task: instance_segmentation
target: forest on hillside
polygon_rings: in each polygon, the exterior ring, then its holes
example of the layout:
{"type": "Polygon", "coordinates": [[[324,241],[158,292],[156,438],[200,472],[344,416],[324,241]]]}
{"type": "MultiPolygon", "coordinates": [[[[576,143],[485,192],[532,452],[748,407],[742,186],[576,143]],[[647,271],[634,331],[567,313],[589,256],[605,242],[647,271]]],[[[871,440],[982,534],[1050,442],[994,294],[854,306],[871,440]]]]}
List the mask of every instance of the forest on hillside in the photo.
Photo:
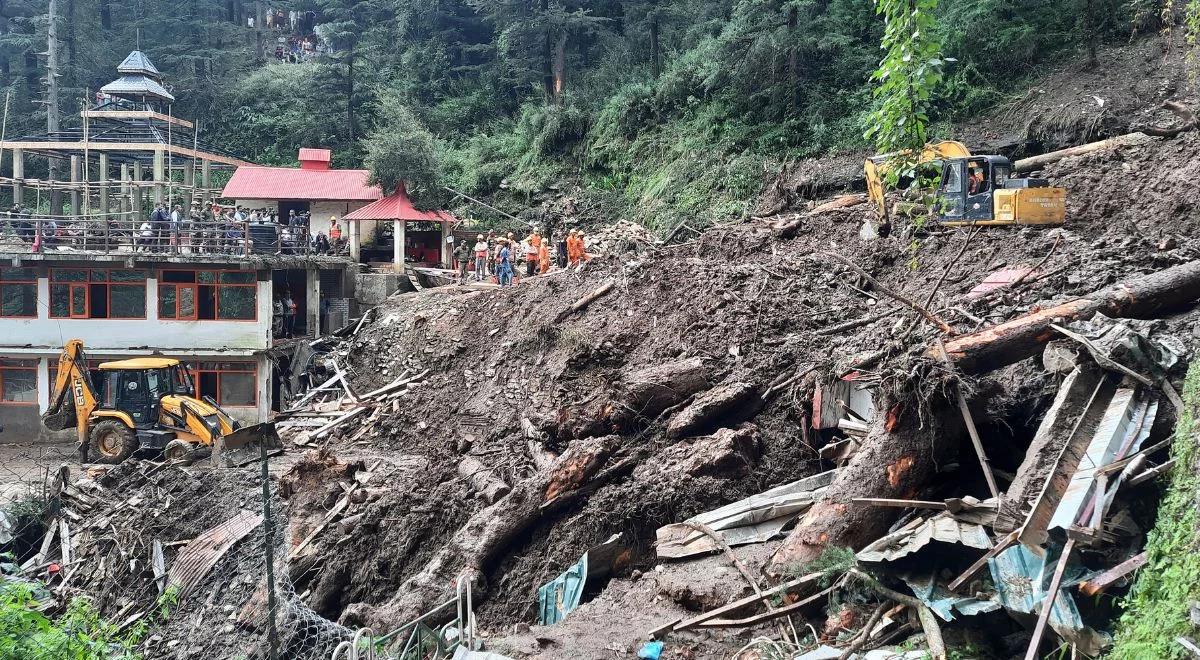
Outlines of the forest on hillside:
{"type": "Polygon", "coordinates": [[[340,166],[355,166],[400,157],[406,177],[431,200],[443,184],[514,206],[561,182],[576,184],[599,206],[664,227],[680,216],[704,220],[738,215],[769,173],[788,160],[874,146],[863,135],[878,104],[870,77],[881,63],[885,5],[932,16],[923,39],[941,65],[927,105],[931,131],[999,104],[1040,68],[1171,26],[1161,18],[1186,11],[1183,0],[889,0],[336,0],[261,1],[229,0],[6,0],[0,3],[0,82],[9,95],[8,138],[45,131],[47,34],[51,12],[56,16],[61,123],[70,127],[93,92],[115,77],[115,65],[136,46],[151,56],[177,100],[170,112],[198,121],[205,141],[257,162],[291,164],[299,146],[331,147],[340,166]],[[297,44],[313,48],[312,57],[290,57],[297,44]]]}

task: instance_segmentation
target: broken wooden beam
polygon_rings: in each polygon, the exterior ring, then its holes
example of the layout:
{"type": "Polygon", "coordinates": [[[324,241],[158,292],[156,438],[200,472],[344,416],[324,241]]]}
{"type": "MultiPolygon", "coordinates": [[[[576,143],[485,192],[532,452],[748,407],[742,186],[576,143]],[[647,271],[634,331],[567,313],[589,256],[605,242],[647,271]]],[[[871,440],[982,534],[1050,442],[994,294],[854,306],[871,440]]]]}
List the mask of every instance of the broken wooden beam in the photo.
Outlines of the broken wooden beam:
{"type": "Polygon", "coordinates": [[[945,502],[897,499],[875,498],[860,497],[852,500],[853,502],[875,506],[902,508],[917,508],[937,510],[947,510],[947,506],[945,502]]]}
{"type": "Polygon", "coordinates": [[[1096,577],[1080,583],[1079,588],[1080,592],[1089,597],[1103,592],[1117,582],[1123,579],[1147,563],[1148,559],[1148,553],[1144,551],[1105,571],[1096,577]]]}
{"type": "Polygon", "coordinates": [[[555,319],[556,323],[561,321],[570,316],[581,311],[593,302],[610,292],[615,286],[615,280],[608,280],[597,289],[578,300],[569,307],[558,314],[555,319]]]}
{"type": "MultiPolygon", "coordinates": [[[[956,382],[954,386],[958,406],[981,467],[986,482],[992,497],[999,499],[1000,494],[992,472],[989,459],[985,451],[974,420],[961,387],[956,382]]],[[[938,350],[940,357],[952,374],[954,373],[954,365],[947,354],[944,344],[940,337],[935,339],[935,345],[938,350]]]]}
{"type": "Polygon", "coordinates": [[[1040,643],[1048,624],[1051,613],[1054,608],[1054,602],[1058,595],[1067,564],[1074,548],[1075,540],[1068,538],[1060,556],[1044,599],[1041,604],[1041,608],[1027,652],[1024,660],[1038,660],[1040,643]]]}
{"type": "MultiPolygon", "coordinates": [[[[1152,316],[1161,309],[1179,306],[1200,299],[1200,261],[1193,261],[1160,271],[1130,279],[1080,298],[1035,312],[977,332],[953,338],[945,343],[947,353],[958,369],[968,374],[985,373],[1034,355],[1049,341],[1057,336],[1050,324],[1090,319],[1098,312],[1110,317],[1152,316]]],[[[926,357],[935,360],[940,359],[938,348],[934,346],[926,350],[926,357]]]]}
{"type": "Polygon", "coordinates": [[[996,545],[978,560],[969,567],[959,576],[946,586],[950,591],[955,592],[976,575],[987,565],[988,561],[994,558],[1016,543],[1019,531],[1015,530],[1004,537],[996,541],[996,545]]]}
{"type": "Polygon", "coordinates": [[[694,627],[724,614],[735,612],[741,608],[761,601],[762,597],[768,597],[787,592],[805,584],[813,582],[825,575],[819,572],[810,574],[784,582],[762,592],[739,599],[725,605],[684,620],[666,624],[650,631],[647,635],[652,639],[659,639],[662,635],[675,630],[683,630],[694,627]]]}

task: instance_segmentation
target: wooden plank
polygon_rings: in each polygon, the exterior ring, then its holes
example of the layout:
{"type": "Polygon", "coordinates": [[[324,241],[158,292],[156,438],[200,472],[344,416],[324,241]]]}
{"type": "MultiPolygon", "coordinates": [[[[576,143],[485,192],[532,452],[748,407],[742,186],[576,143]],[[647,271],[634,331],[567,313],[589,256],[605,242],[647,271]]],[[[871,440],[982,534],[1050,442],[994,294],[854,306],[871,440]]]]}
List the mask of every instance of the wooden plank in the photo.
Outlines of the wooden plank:
{"type": "Polygon", "coordinates": [[[151,119],[188,128],[194,128],[194,124],[190,121],[152,111],[105,110],[86,110],[81,112],[81,117],[104,119],[115,119],[119,120],[132,119],[151,119]]]}
{"type": "Polygon", "coordinates": [[[938,510],[947,510],[947,506],[944,502],[913,500],[894,499],[878,498],[854,498],[853,502],[875,506],[901,508],[918,508],[938,510]]]}
{"type": "MultiPolygon", "coordinates": [[[[696,626],[700,628],[721,628],[746,627],[756,625],[789,615],[803,609],[832,592],[839,585],[832,585],[814,595],[792,604],[767,612],[757,615],[740,619],[711,619],[696,626]]],[[[682,628],[677,626],[677,630],[682,628]]]]}
{"type": "Polygon", "coordinates": [[[1088,596],[1093,596],[1104,591],[1118,581],[1124,578],[1146,564],[1148,560],[1148,553],[1144,551],[1109,569],[1098,576],[1079,585],[1080,592],[1088,596]]]}
{"type": "Polygon", "coordinates": [[[824,574],[820,573],[813,573],[780,584],[759,594],[751,595],[683,621],[665,625],[653,630],[648,633],[651,638],[656,638],[660,635],[673,630],[681,630],[696,626],[701,623],[717,617],[721,615],[761,601],[763,597],[768,597],[819,579],[824,574]]]}
{"type": "MultiPolygon", "coordinates": [[[[87,148],[92,151],[166,152],[173,155],[190,157],[233,166],[248,166],[253,164],[242,160],[180,146],[157,143],[119,142],[102,142],[88,141],[87,148]]],[[[83,151],[85,142],[81,141],[73,142],[35,141],[18,142],[0,141],[0,149],[24,149],[28,151],[83,151]]]]}
{"type": "Polygon", "coordinates": [[[1041,605],[1041,610],[1024,660],[1038,660],[1039,656],[1038,650],[1052,611],[1054,602],[1058,595],[1063,577],[1072,552],[1074,548],[1074,539],[1068,539],[1060,556],[1044,599],[1041,605]]]}

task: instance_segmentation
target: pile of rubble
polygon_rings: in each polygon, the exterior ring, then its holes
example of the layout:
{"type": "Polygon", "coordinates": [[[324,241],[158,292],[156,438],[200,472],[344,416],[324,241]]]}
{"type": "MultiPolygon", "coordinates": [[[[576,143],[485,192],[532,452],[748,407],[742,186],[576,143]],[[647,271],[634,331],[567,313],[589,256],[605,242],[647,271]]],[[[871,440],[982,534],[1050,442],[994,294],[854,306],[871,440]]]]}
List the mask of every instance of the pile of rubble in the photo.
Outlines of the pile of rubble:
{"type": "MultiPolygon", "coordinates": [[[[1149,178],[1193,167],[1200,142],[1184,135],[1056,163],[1050,173],[1071,188],[1072,217],[1064,229],[966,228],[925,233],[915,254],[909,234],[862,241],[858,229],[870,211],[853,194],[793,215],[712,230],[687,243],[610,252],[577,270],[528,280],[508,291],[480,291],[449,287],[396,296],[341,338],[329,341],[312,382],[325,385],[284,421],[300,446],[318,444],[344,461],[363,453],[396,462],[398,472],[366,489],[372,495],[335,513],[309,544],[326,564],[314,609],[344,623],[390,630],[439,604],[462,571],[475,576],[480,619],[492,648],[516,655],[591,657],[639,651],[646,632],[685,654],[727,654],[800,614],[833,631],[808,638],[788,632],[792,645],[879,647],[938,624],[952,640],[974,630],[991,644],[1029,647],[1041,605],[1050,592],[1064,602],[1042,625],[1085,651],[1102,646],[1105,613],[1073,595],[1078,584],[1108,590],[1135,561],[1153,514],[1152,477],[1165,471],[1164,444],[1176,407],[1150,401],[1179,375],[1196,322],[1197,253],[1168,193],[1145,198],[1136,231],[1095,208],[1088,189],[1135,162],[1149,178]],[[824,616],[815,609],[830,602],[808,567],[834,546],[865,552],[839,582],[858,585],[824,616]],[[856,640],[837,630],[861,630],[865,604],[881,605],[880,592],[918,618],[910,621],[889,605],[856,640]],[[1105,419],[1123,412],[1141,421],[1119,432],[1105,419]],[[1100,321],[1098,315],[1162,319],[1148,325],[1100,321]],[[1020,596],[994,581],[1030,583],[1020,596]],[[771,606],[756,612],[762,590],[771,606]]],[[[315,521],[333,509],[341,494],[316,477],[290,496],[315,521]]]]}

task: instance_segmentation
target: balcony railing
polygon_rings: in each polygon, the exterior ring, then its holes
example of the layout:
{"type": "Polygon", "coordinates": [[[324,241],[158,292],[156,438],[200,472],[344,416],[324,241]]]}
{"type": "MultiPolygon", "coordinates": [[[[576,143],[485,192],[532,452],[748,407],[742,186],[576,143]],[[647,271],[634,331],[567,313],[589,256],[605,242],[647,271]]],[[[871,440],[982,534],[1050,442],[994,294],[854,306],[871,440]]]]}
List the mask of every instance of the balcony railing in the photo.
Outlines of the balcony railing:
{"type": "Polygon", "coordinates": [[[109,254],[153,253],[167,255],[300,255],[333,254],[343,246],[337,245],[324,249],[311,239],[308,224],[283,225],[232,221],[163,223],[154,223],[147,227],[145,222],[117,220],[88,219],[59,219],[31,216],[2,215],[0,219],[0,252],[48,253],[53,252],[79,252],[109,254]]]}

